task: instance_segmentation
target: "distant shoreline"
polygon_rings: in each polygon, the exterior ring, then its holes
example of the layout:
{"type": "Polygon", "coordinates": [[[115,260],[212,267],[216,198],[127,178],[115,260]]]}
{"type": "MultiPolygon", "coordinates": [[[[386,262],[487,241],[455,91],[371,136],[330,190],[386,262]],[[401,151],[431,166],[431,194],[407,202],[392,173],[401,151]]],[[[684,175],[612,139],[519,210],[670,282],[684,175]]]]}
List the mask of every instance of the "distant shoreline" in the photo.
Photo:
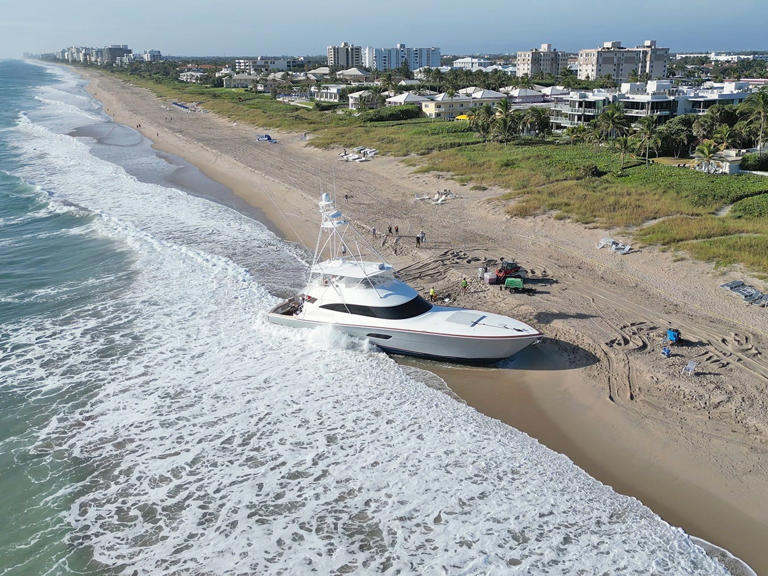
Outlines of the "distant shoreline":
{"type": "MultiPolygon", "coordinates": [[[[444,368],[434,370],[475,407],[518,428],[545,435],[545,443],[569,454],[576,463],[622,492],[638,493],[666,518],[734,552],[760,570],[768,569],[768,555],[761,542],[768,531],[768,514],[760,496],[767,493],[765,476],[755,472],[768,469],[763,443],[740,432],[728,433],[730,419],[727,413],[699,421],[694,406],[686,407],[668,393],[674,378],[656,358],[621,349],[644,339],[652,348],[658,344],[642,328],[671,317],[693,336],[711,322],[683,325],[691,310],[708,309],[710,293],[702,288],[686,308],[687,288],[677,288],[677,279],[715,284],[700,263],[679,263],[673,275],[666,271],[672,257],[662,254],[638,254],[634,259],[594,251],[593,234],[576,225],[544,219],[511,222],[493,211],[489,201],[498,191],[471,191],[432,175],[413,175],[394,158],[379,158],[362,166],[337,162],[336,153],[306,148],[300,134],[273,134],[279,144],[256,143],[257,130],[206,113],[169,113],[158,98],[95,71],[83,71],[91,90],[117,122],[141,128],[159,150],[179,155],[259,209],[287,239],[312,248],[316,238],[315,196],[328,189],[353,197],[345,209],[357,222],[384,230],[388,221],[399,222],[403,237],[382,247],[399,253],[391,260],[400,270],[408,267],[420,289],[435,283],[440,293],[453,293],[461,277],[477,268],[459,254],[521,255],[527,268],[546,272],[558,282],[538,288],[542,294],[523,301],[477,284],[460,305],[496,310],[541,324],[552,341],[542,352],[562,358],[566,365],[561,368],[531,366],[531,370],[444,368]],[[435,207],[412,198],[448,186],[465,198],[435,207]],[[633,277],[655,269],[667,292],[650,296],[633,277]],[[633,322],[642,321],[626,331],[627,344],[607,346],[621,325],[633,322]],[[427,232],[427,244],[418,250],[407,238],[423,227],[427,232]],[[623,362],[632,367],[634,383],[620,380],[623,362]],[[667,309],[651,310],[653,298],[662,299],[667,309]],[[598,363],[582,361],[589,354],[596,356],[598,363]],[[716,430],[718,437],[701,436],[707,430],[716,430]],[[607,400],[605,381],[616,401],[607,400]],[[588,303],[598,295],[601,309],[588,303]],[[654,388],[654,374],[665,378],[654,388]]],[[[757,340],[768,322],[751,329],[757,340]]],[[[730,376],[731,385],[741,386],[737,371],[730,376]]],[[[710,386],[705,376],[696,380],[697,385],[710,386]]],[[[719,303],[726,296],[715,291],[711,294],[719,303]]]]}

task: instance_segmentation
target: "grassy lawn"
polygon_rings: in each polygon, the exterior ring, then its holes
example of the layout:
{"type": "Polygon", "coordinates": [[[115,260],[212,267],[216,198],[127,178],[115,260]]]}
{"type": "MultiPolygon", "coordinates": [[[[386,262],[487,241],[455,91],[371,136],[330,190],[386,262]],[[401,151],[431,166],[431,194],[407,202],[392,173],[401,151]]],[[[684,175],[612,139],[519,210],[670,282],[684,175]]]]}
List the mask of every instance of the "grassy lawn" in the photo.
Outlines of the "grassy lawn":
{"type": "Polygon", "coordinates": [[[177,82],[157,82],[123,74],[117,74],[126,81],[149,89],[160,97],[187,102],[200,102],[205,108],[236,121],[279,130],[312,132],[312,145],[323,148],[335,146],[351,148],[360,145],[377,148],[382,153],[408,158],[404,161],[422,172],[436,171],[451,173],[456,180],[477,189],[494,185],[508,189],[503,199],[515,201],[508,206],[509,214],[522,217],[552,211],[554,216],[607,227],[637,227],[634,232],[636,241],[687,251],[696,258],[723,264],[742,263],[759,272],[768,274],[768,178],[755,175],[724,176],[706,174],[675,166],[687,160],[665,159],[646,168],[641,161],[627,157],[622,171],[620,155],[610,150],[582,144],[555,144],[532,140],[505,145],[482,142],[465,122],[435,121],[421,118],[387,122],[367,122],[348,113],[301,108],[273,100],[268,96],[235,89],[212,88],[177,82]],[[715,216],[718,209],[734,204],[726,216],[715,216]],[[663,219],[650,226],[638,227],[654,219],[663,219]]]}

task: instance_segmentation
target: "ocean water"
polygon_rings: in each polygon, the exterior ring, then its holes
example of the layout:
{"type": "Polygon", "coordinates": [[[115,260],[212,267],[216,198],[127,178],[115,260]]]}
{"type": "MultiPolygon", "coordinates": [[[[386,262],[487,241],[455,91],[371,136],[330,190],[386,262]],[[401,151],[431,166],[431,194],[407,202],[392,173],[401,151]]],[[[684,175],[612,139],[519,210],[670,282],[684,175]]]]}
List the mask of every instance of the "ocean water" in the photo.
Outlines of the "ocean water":
{"type": "Polygon", "coordinates": [[[307,259],[302,250],[285,243],[257,221],[181,187],[179,171],[195,171],[172,157],[159,157],[136,131],[112,123],[71,72],[17,61],[0,61],[0,517],[0,575],[57,574],[665,574],[726,574],[681,530],[669,526],[635,499],[620,496],[538,442],[414,380],[390,358],[364,343],[327,331],[294,331],[266,323],[265,311],[301,282],[295,272],[307,259]]]}

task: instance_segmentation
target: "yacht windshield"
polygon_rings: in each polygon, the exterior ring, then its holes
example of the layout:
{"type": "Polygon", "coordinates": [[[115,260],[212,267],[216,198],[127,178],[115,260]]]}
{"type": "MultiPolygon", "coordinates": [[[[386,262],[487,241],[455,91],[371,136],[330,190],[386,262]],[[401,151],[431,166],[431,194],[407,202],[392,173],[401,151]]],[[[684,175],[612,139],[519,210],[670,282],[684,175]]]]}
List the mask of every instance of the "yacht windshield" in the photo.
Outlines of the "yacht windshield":
{"type": "Polygon", "coordinates": [[[322,305],[321,308],[363,316],[373,317],[385,319],[403,319],[415,317],[425,313],[431,309],[432,305],[419,296],[417,296],[409,301],[400,305],[392,307],[380,307],[338,303],[322,305]]]}

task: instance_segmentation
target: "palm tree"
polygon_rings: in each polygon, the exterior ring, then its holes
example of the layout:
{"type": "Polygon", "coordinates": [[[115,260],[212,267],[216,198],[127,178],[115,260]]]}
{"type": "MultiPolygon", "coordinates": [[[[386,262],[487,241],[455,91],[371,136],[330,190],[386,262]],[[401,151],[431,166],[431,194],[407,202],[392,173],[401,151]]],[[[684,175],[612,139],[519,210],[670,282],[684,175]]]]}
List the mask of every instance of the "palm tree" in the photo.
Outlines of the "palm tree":
{"type": "Polygon", "coordinates": [[[493,123],[493,134],[498,141],[505,144],[514,138],[517,132],[517,124],[513,113],[496,117],[493,123]]]}
{"type": "Polygon", "coordinates": [[[696,157],[706,161],[711,161],[719,151],[718,147],[713,140],[704,140],[696,149],[694,154],[696,157]]]}
{"type": "Polygon", "coordinates": [[[657,149],[660,145],[660,140],[657,134],[656,116],[643,116],[637,123],[635,133],[638,139],[638,144],[642,150],[644,147],[646,168],[649,166],[649,154],[651,148],[657,149]]]}
{"type": "Polygon", "coordinates": [[[720,149],[725,149],[732,145],[736,137],[736,133],[727,125],[723,124],[718,127],[713,136],[713,141],[719,145],[720,149]]]}
{"type": "Polygon", "coordinates": [[[477,127],[480,134],[484,141],[487,140],[488,136],[492,130],[495,116],[495,113],[490,104],[485,104],[477,111],[477,127]]]}
{"type": "Polygon", "coordinates": [[[519,130],[520,116],[513,111],[508,99],[504,99],[496,103],[494,110],[493,126],[492,129],[495,136],[500,142],[506,143],[514,138],[519,130]]]}
{"type": "Polygon", "coordinates": [[[604,135],[602,130],[601,130],[597,120],[591,120],[585,127],[584,139],[586,143],[594,144],[595,148],[599,148],[602,143],[604,139],[604,135]]]}
{"type": "Polygon", "coordinates": [[[494,108],[497,117],[504,117],[509,115],[511,111],[511,107],[508,99],[504,97],[504,99],[497,102],[494,108]]]}
{"type": "Polygon", "coordinates": [[[634,148],[634,144],[629,136],[623,135],[625,136],[620,136],[614,140],[614,145],[616,149],[621,155],[621,160],[620,173],[623,169],[625,164],[625,158],[626,154],[630,152],[634,148]]]}
{"type": "Polygon", "coordinates": [[[712,162],[719,150],[719,148],[713,140],[704,140],[695,150],[694,156],[704,161],[706,165],[705,168],[708,172],[710,167],[713,167],[712,162]]]}
{"type": "Polygon", "coordinates": [[[524,124],[529,131],[538,135],[544,135],[550,130],[549,112],[547,109],[539,107],[531,107],[524,113],[524,124]]]}
{"type": "Polygon", "coordinates": [[[578,143],[584,142],[586,140],[587,132],[587,127],[581,123],[577,125],[567,127],[565,131],[565,135],[569,143],[573,144],[578,143]]]}
{"type": "Polygon", "coordinates": [[[749,121],[759,124],[758,151],[762,151],[764,140],[766,125],[768,118],[768,88],[764,87],[760,90],[750,95],[742,105],[742,109],[747,111],[749,121]]]}
{"type": "Polygon", "coordinates": [[[489,104],[478,108],[472,109],[466,112],[469,120],[469,124],[470,128],[476,131],[482,137],[484,141],[486,140],[493,127],[494,121],[494,113],[489,104]]]}
{"type": "Polygon", "coordinates": [[[599,121],[603,128],[607,137],[612,139],[625,134],[629,130],[630,124],[629,120],[625,114],[620,104],[616,103],[612,103],[604,108],[599,117],[599,121]]]}

